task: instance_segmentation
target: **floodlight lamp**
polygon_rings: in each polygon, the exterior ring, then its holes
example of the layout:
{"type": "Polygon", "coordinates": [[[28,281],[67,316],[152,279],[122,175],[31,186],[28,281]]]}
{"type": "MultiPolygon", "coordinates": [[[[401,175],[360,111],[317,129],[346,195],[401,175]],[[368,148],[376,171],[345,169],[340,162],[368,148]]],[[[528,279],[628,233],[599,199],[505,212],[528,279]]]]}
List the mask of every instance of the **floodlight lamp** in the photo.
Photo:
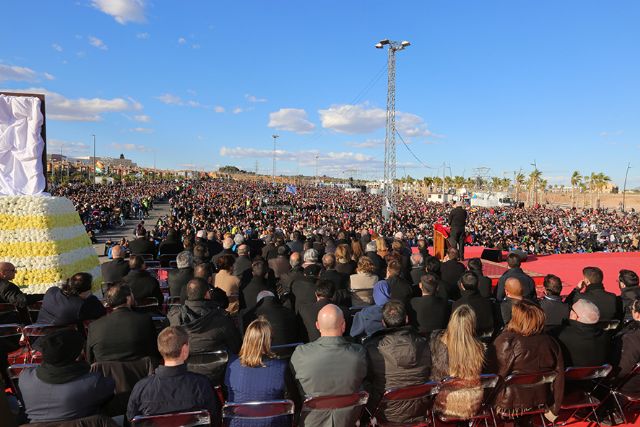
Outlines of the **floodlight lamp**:
{"type": "Polygon", "coordinates": [[[381,46],[382,45],[385,45],[390,44],[390,40],[388,39],[384,39],[380,41],[381,46]]]}
{"type": "Polygon", "coordinates": [[[374,46],[378,49],[382,49],[383,47],[382,43],[378,43],[374,46]]]}
{"type": "Polygon", "coordinates": [[[405,47],[410,46],[410,42],[406,41],[402,41],[401,44],[401,46],[405,47]]]}

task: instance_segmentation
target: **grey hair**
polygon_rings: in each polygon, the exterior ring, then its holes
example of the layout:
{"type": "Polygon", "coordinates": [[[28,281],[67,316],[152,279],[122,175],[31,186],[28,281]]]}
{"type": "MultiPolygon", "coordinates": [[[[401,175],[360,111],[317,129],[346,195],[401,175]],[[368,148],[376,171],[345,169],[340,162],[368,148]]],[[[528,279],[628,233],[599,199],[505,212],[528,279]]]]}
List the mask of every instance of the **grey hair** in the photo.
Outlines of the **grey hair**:
{"type": "Polygon", "coordinates": [[[586,324],[596,324],[600,319],[600,313],[598,307],[592,302],[584,298],[577,301],[573,304],[572,309],[577,315],[579,322],[586,324]]]}
{"type": "Polygon", "coordinates": [[[263,299],[267,297],[273,297],[275,296],[273,292],[266,290],[262,290],[264,291],[259,292],[256,299],[256,303],[258,303],[263,299]]]}
{"type": "Polygon", "coordinates": [[[176,263],[178,268],[185,268],[192,267],[193,265],[193,254],[189,251],[182,251],[177,255],[176,259],[176,263]]]}
{"type": "Polygon", "coordinates": [[[319,254],[317,250],[312,248],[305,251],[304,256],[304,262],[318,262],[318,260],[319,254]]]}
{"type": "Polygon", "coordinates": [[[371,241],[366,244],[366,252],[377,252],[377,246],[375,241],[371,241]]]}
{"type": "Polygon", "coordinates": [[[223,249],[230,249],[232,248],[234,244],[234,240],[230,238],[225,238],[223,241],[223,249]]]}
{"type": "Polygon", "coordinates": [[[422,254],[418,253],[415,253],[410,256],[412,266],[417,266],[422,265],[423,261],[423,257],[422,254]]]}

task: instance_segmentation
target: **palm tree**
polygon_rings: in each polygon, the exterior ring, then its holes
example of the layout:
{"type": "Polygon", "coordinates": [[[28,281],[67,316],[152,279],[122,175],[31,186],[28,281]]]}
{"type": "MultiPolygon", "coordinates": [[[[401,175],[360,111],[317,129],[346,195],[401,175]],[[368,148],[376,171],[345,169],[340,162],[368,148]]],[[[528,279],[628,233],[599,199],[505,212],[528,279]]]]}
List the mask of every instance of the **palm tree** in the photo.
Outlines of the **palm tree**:
{"type": "Polygon", "coordinates": [[[491,186],[493,191],[499,190],[501,181],[499,177],[492,177],[491,180],[491,186]]]}
{"type": "Polygon", "coordinates": [[[538,201],[537,194],[540,182],[542,177],[542,173],[536,167],[529,175],[529,194],[533,194],[534,203],[532,204],[537,205],[538,201]]]}
{"type": "Polygon", "coordinates": [[[442,188],[443,181],[442,178],[438,177],[433,177],[432,179],[432,183],[435,188],[441,190],[442,188]]]}
{"type": "Polygon", "coordinates": [[[596,179],[597,201],[597,206],[599,209],[600,205],[600,196],[605,188],[610,183],[611,179],[610,177],[605,174],[601,172],[597,174],[596,175],[596,179]]]}
{"type": "Polygon", "coordinates": [[[595,207],[594,206],[594,196],[596,191],[598,178],[598,174],[592,171],[588,178],[588,184],[589,190],[591,197],[591,208],[595,207]]]}
{"type": "Polygon", "coordinates": [[[465,181],[464,177],[460,176],[455,176],[453,179],[453,183],[455,188],[458,190],[465,186],[465,181]]]}
{"type": "Polygon", "coordinates": [[[430,189],[432,189],[431,188],[433,184],[433,178],[431,177],[425,176],[423,179],[423,184],[430,189]]]}
{"type": "Polygon", "coordinates": [[[572,207],[575,207],[576,202],[575,197],[575,191],[576,187],[579,187],[582,182],[583,177],[582,176],[579,171],[575,170],[572,174],[571,178],[572,192],[571,197],[572,203],[572,207]]]}

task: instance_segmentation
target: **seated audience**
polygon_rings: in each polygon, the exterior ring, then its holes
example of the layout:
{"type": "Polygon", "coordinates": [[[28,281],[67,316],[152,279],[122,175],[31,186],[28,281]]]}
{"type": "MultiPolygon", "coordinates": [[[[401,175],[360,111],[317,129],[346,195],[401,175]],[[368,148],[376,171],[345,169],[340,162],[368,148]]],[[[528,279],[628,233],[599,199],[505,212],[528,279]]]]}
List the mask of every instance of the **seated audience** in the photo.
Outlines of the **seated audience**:
{"type": "Polygon", "coordinates": [[[409,307],[409,303],[414,294],[414,288],[404,279],[400,275],[402,267],[400,262],[396,260],[393,260],[387,263],[387,273],[386,280],[389,285],[389,287],[391,294],[391,299],[395,299],[401,301],[407,307],[409,307]]]}
{"type": "MultiPolygon", "coordinates": [[[[30,305],[42,300],[44,294],[26,294],[21,291],[19,287],[12,282],[15,278],[16,272],[16,268],[13,264],[6,262],[0,262],[0,303],[4,303],[13,304],[19,310],[26,310],[28,305],[30,305]]],[[[0,323],[20,323],[18,318],[6,315],[0,315],[0,323]]]]}
{"type": "Polygon", "coordinates": [[[267,290],[259,293],[257,297],[257,302],[256,306],[242,314],[242,323],[245,328],[253,321],[261,317],[267,320],[271,326],[271,333],[272,345],[281,345],[299,342],[301,337],[300,336],[298,321],[294,312],[290,309],[283,306],[273,292],[267,290]]]}
{"type": "MultiPolygon", "coordinates": [[[[264,401],[280,399],[284,398],[285,384],[285,374],[288,363],[284,360],[277,360],[271,350],[272,336],[270,323],[265,319],[260,317],[249,324],[245,332],[241,349],[237,357],[232,355],[227,366],[225,376],[225,383],[228,393],[227,401],[241,403],[255,401],[264,401]]],[[[275,426],[286,425],[284,421],[278,424],[277,419],[269,420],[233,420],[230,426],[249,426],[253,427],[264,426],[275,426]]]]}
{"type": "Polygon", "coordinates": [[[505,299],[500,302],[500,315],[501,325],[506,325],[511,319],[513,305],[523,300],[523,286],[518,277],[508,277],[505,282],[505,299]]]}
{"type": "Polygon", "coordinates": [[[640,283],[638,275],[634,271],[628,270],[620,270],[618,280],[619,287],[621,293],[619,306],[620,304],[623,315],[623,321],[626,322],[631,321],[633,317],[631,309],[632,304],[640,297],[640,283]]]}
{"type": "Polygon", "coordinates": [[[131,255],[129,261],[130,271],[123,279],[124,282],[129,285],[137,303],[140,303],[143,299],[151,297],[155,298],[161,305],[164,301],[164,297],[157,279],[148,272],[143,258],[137,255],[131,255]]]}
{"type": "Polygon", "coordinates": [[[425,273],[424,260],[422,255],[419,251],[410,255],[411,268],[409,276],[411,280],[411,284],[415,286],[419,286],[421,277],[425,273]]]}
{"type": "Polygon", "coordinates": [[[261,259],[256,259],[250,264],[251,274],[251,278],[248,283],[241,288],[241,290],[245,309],[252,309],[257,304],[257,295],[263,291],[276,291],[273,287],[268,284],[266,276],[267,274],[267,266],[265,261],[261,259]]]}
{"type": "Polygon", "coordinates": [[[367,257],[373,262],[375,269],[375,273],[379,278],[384,276],[386,272],[386,264],[384,259],[377,253],[378,247],[376,241],[371,241],[366,244],[365,249],[366,250],[365,255],[367,257]]]}
{"type": "Polygon", "coordinates": [[[319,280],[315,292],[316,302],[302,305],[299,309],[299,315],[302,321],[303,328],[302,331],[302,337],[304,342],[309,342],[314,341],[320,337],[320,332],[317,327],[316,319],[320,310],[327,305],[331,304],[335,293],[335,289],[332,282],[319,280]]]}
{"type": "Polygon", "coordinates": [[[157,343],[158,349],[164,361],[163,365],[158,366],[154,374],[140,380],[134,387],[129,399],[126,416],[130,420],[139,415],[152,415],[199,410],[208,410],[214,420],[217,415],[217,400],[207,377],[188,371],[185,363],[190,353],[188,332],[183,328],[178,326],[171,326],[164,329],[158,336],[157,343]]]}
{"type": "Polygon", "coordinates": [[[430,349],[432,361],[430,380],[439,382],[448,377],[457,378],[460,382],[451,387],[441,389],[434,403],[434,409],[447,417],[467,419],[476,414],[483,400],[483,391],[480,387],[480,376],[484,367],[485,355],[485,346],[476,336],[476,315],[473,309],[467,305],[460,305],[453,311],[446,330],[433,332],[430,339],[430,349]]]}
{"type": "Polygon", "coordinates": [[[339,244],[336,248],[334,253],[336,258],[336,270],[339,272],[350,276],[356,273],[357,265],[356,261],[352,260],[352,251],[350,245],[345,243],[346,244],[339,244]]]}
{"type": "Polygon", "coordinates": [[[218,271],[214,277],[214,287],[224,290],[229,300],[229,305],[226,311],[231,314],[235,314],[238,312],[240,305],[239,299],[240,287],[240,279],[232,274],[235,257],[229,254],[224,254],[216,259],[216,267],[218,271]]]}
{"type": "Polygon", "coordinates": [[[91,320],[96,319],[106,314],[105,308],[91,291],[93,277],[88,273],[77,273],[72,276],[60,287],[52,287],[47,290],[43,299],[41,308],[39,312],[37,322],[46,324],[65,325],[76,323],[86,320],[91,320]]]}
{"type": "Polygon", "coordinates": [[[350,331],[350,337],[356,337],[369,336],[383,328],[382,319],[382,308],[390,299],[390,291],[389,286],[385,279],[376,283],[373,290],[373,295],[374,305],[366,306],[356,313],[353,319],[350,331]]]}
{"type": "Polygon", "coordinates": [[[125,284],[114,284],[107,291],[105,297],[105,304],[114,310],[109,314],[92,322],[89,326],[88,331],[86,356],[88,363],[108,361],[129,361],[136,360],[146,357],[155,357],[157,353],[156,341],[157,335],[155,327],[151,317],[143,313],[138,313],[132,310],[135,303],[130,287],[125,284]]]}
{"type": "Polygon", "coordinates": [[[552,274],[547,274],[544,279],[544,296],[540,301],[540,306],[543,310],[545,314],[545,328],[556,327],[564,324],[568,321],[570,308],[569,308],[568,304],[564,303],[561,296],[562,286],[561,278],[552,274]]]}
{"type": "Polygon", "coordinates": [[[493,333],[495,325],[493,306],[490,300],[481,296],[478,292],[478,276],[472,272],[466,272],[460,279],[459,284],[461,295],[460,299],[454,302],[452,308],[454,311],[459,307],[463,305],[468,305],[475,311],[477,323],[476,326],[478,335],[489,335],[493,333]]]}
{"type": "Polygon", "coordinates": [[[460,298],[460,292],[458,285],[459,280],[466,270],[465,265],[459,261],[459,253],[457,249],[453,248],[448,248],[446,261],[441,264],[440,269],[441,280],[446,284],[447,298],[455,301],[460,298]]]}
{"type": "Polygon", "coordinates": [[[249,248],[246,244],[242,244],[237,247],[237,255],[234,265],[233,271],[233,275],[240,278],[241,280],[245,277],[245,273],[247,273],[251,270],[252,266],[252,262],[249,256],[249,248]]]}
{"type": "MultiPolygon", "coordinates": [[[[366,353],[363,347],[358,344],[351,343],[342,337],[346,327],[343,314],[339,307],[329,304],[321,309],[318,315],[317,326],[322,336],[315,341],[297,347],[291,358],[291,369],[299,387],[301,396],[318,396],[351,394],[360,391],[367,371],[366,353]]],[[[359,412],[349,409],[339,410],[316,410],[301,413],[299,426],[322,426],[327,425],[346,426],[355,425],[359,412]]]]}
{"type": "Polygon", "coordinates": [[[287,245],[279,245],[276,249],[277,256],[272,258],[268,259],[268,265],[274,272],[275,278],[279,280],[280,278],[291,270],[291,266],[288,259],[289,255],[289,251],[287,245]]]}
{"type": "Polygon", "coordinates": [[[131,254],[138,255],[144,254],[151,255],[155,257],[156,251],[155,245],[152,240],[148,237],[148,233],[142,228],[138,228],[135,233],[135,239],[129,242],[129,250],[131,254]]]}
{"type": "MultiPolygon", "coordinates": [[[[615,336],[611,359],[613,368],[613,377],[614,381],[620,381],[626,378],[640,360],[640,298],[634,301],[629,308],[633,319],[615,336]]],[[[640,376],[635,376],[622,385],[622,391],[627,392],[637,392],[640,388],[640,376]]]]}
{"type": "MultiPolygon", "coordinates": [[[[365,345],[367,354],[368,378],[370,396],[368,404],[370,409],[375,410],[385,390],[424,383],[429,374],[431,362],[428,340],[416,333],[414,329],[408,324],[408,318],[403,302],[392,300],[383,305],[382,314],[383,329],[373,334],[365,345]]],[[[428,408],[429,398],[414,400],[408,402],[389,402],[383,405],[377,416],[380,422],[405,423],[411,423],[423,420],[428,408]]]]}
{"type": "Polygon", "coordinates": [[[425,336],[429,336],[432,331],[446,328],[450,313],[449,302],[441,298],[437,295],[438,277],[432,273],[424,273],[420,280],[419,285],[422,292],[422,296],[410,299],[410,308],[409,315],[412,325],[416,327],[419,332],[425,336]]]}
{"type": "Polygon", "coordinates": [[[509,268],[501,277],[496,288],[496,298],[499,303],[506,297],[505,292],[505,288],[506,280],[510,277],[514,277],[518,278],[523,287],[523,297],[531,301],[536,300],[536,291],[535,284],[532,278],[525,273],[524,272],[521,267],[521,257],[514,253],[510,253],[507,257],[507,264],[509,268]]]}
{"type": "Polygon", "coordinates": [[[557,338],[563,351],[565,366],[579,367],[592,366],[599,366],[607,362],[611,347],[611,336],[598,325],[599,317],[599,312],[597,306],[591,302],[585,299],[580,299],[573,304],[570,312],[568,325],[564,326],[558,331],[557,338]]]}
{"type": "Polygon", "coordinates": [[[193,249],[193,261],[194,265],[202,264],[205,263],[209,263],[211,257],[208,251],[207,245],[203,243],[197,243],[193,249]]]}
{"type": "Polygon", "coordinates": [[[182,326],[189,334],[191,354],[198,354],[220,350],[226,350],[235,354],[239,351],[241,343],[240,334],[232,320],[218,304],[208,299],[209,286],[202,278],[194,278],[187,283],[187,299],[183,305],[172,307],[167,316],[171,326],[182,326]]]}
{"type": "Polygon", "coordinates": [[[532,387],[507,389],[503,387],[498,390],[495,399],[494,406],[497,413],[505,416],[518,414],[540,403],[545,404],[552,414],[557,415],[562,401],[564,390],[564,365],[561,349],[557,342],[551,337],[543,333],[544,325],[544,312],[538,306],[528,301],[524,300],[512,306],[512,318],[490,347],[489,370],[504,378],[512,374],[522,374],[552,371],[556,376],[550,388],[546,385],[532,387]]]}
{"type": "Polygon", "coordinates": [[[101,264],[102,280],[106,283],[115,283],[121,281],[130,271],[129,263],[124,260],[124,251],[121,245],[116,245],[111,248],[112,261],[101,264]]]}
{"type": "Polygon", "coordinates": [[[478,291],[481,296],[486,298],[490,298],[493,294],[493,290],[492,283],[491,279],[483,274],[483,266],[481,258],[471,258],[467,265],[470,271],[474,272],[478,277],[478,291]]]}
{"type": "Polygon", "coordinates": [[[35,345],[42,352],[42,364],[36,367],[23,370],[19,378],[19,385],[25,404],[26,415],[32,423],[45,422],[67,421],[90,416],[98,414],[101,407],[114,395],[115,385],[113,379],[103,377],[101,373],[91,373],[89,364],[79,360],[84,344],[84,339],[79,332],[69,329],[65,329],[42,336],[35,345]]]}
{"type": "Polygon", "coordinates": [[[177,255],[176,260],[177,269],[168,271],[168,283],[170,296],[181,296],[180,303],[184,302],[185,289],[188,281],[192,279],[194,275],[193,262],[193,256],[191,252],[187,251],[182,251],[177,255]]]}
{"type": "Polygon", "coordinates": [[[315,294],[316,286],[321,269],[320,265],[314,263],[304,267],[302,276],[295,279],[291,284],[291,297],[293,300],[295,312],[299,313],[301,307],[307,304],[316,302],[316,298],[315,294]]]}
{"type": "Polygon", "coordinates": [[[351,306],[363,306],[373,304],[372,291],[374,286],[379,280],[378,276],[375,274],[376,270],[374,265],[370,258],[363,256],[358,260],[356,272],[350,276],[350,280],[349,287],[351,291],[351,306]]]}
{"type": "Polygon", "coordinates": [[[335,270],[336,262],[334,254],[325,254],[322,258],[323,271],[319,275],[320,280],[327,280],[333,282],[336,290],[334,299],[337,304],[341,305],[352,306],[352,298],[349,291],[350,287],[350,276],[339,272],[335,270]]]}
{"type": "Polygon", "coordinates": [[[583,279],[566,298],[564,301],[571,305],[576,301],[580,299],[586,299],[593,303],[597,306],[600,316],[600,321],[609,321],[621,318],[621,315],[615,294],[606,291],[602,283],[603,279],[603,273],[601,269],[597,267],[585,267],[583,270],[583,279]]]}

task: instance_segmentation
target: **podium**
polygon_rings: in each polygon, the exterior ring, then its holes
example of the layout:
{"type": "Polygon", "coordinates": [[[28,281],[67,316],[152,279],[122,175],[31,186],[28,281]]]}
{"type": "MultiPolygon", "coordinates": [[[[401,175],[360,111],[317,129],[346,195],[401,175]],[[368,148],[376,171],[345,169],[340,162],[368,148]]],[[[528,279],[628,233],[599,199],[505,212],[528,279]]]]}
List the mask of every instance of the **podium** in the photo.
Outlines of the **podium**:
{"type": "Polygon", "coordinates": [[[442,260],[444,259],[446,252],[446,244],[447,236],[440,230],[434,226],[434,236],[433,241],[434,255],[437,259],[442,260]]]}

